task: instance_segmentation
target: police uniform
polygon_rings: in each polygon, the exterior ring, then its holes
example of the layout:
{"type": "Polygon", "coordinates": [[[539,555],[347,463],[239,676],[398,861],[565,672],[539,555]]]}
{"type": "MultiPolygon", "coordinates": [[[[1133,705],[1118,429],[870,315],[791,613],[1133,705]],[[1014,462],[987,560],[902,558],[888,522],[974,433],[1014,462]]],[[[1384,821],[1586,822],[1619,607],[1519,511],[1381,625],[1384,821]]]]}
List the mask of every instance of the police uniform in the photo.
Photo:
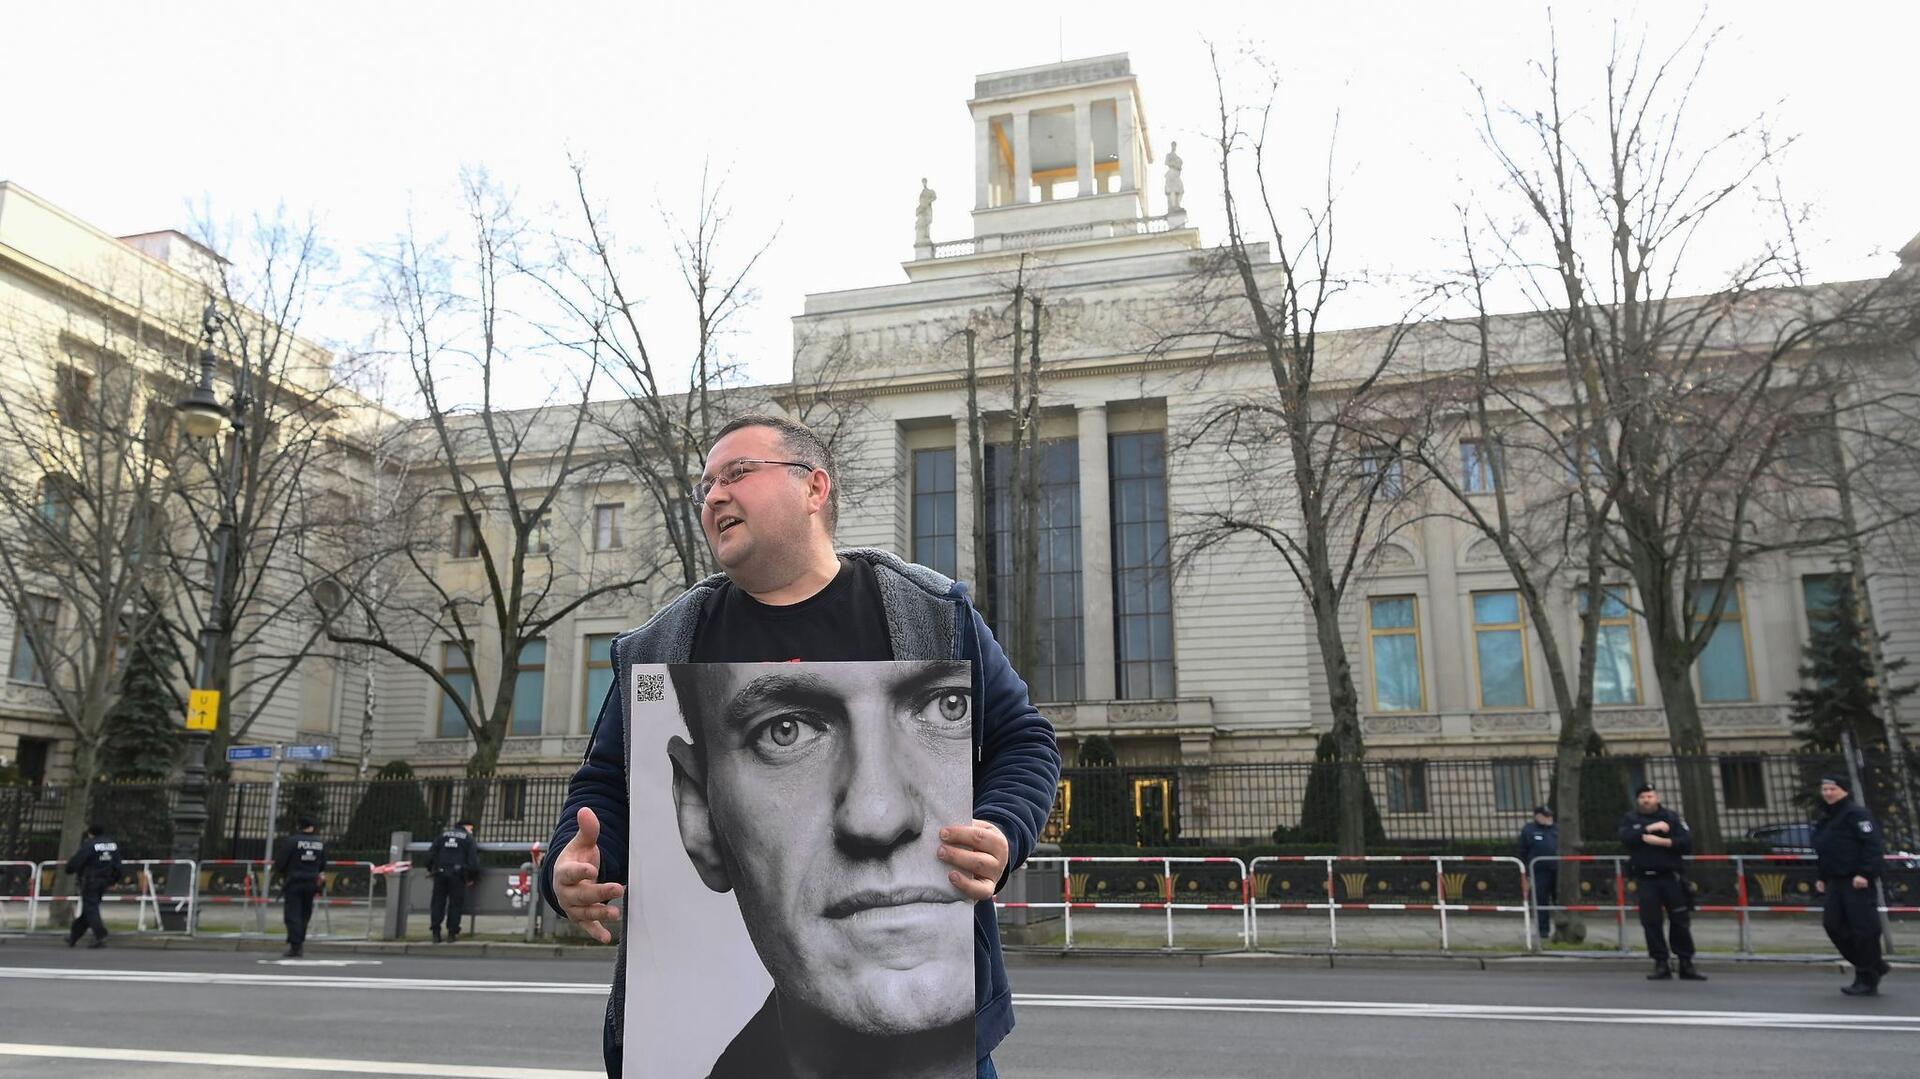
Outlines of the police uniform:
{"type": "MultiPolygon", "coordinates": [[[[1826,807],[1823,818],[1816,823],[1812,839],[1824,892],[1823,926],[1834,946],[1855,971],[1855,983],[1842,990],[1850,995],[1873,995],[1887,970],[1882,954],[1881,926],[1876,888],[1883,866],[1884,843],[1878,826],[1864,806],[1850,795],[1826,807]],[[1854,878],[1866,878],[1867,887],[1855,887],[1854,878]]],[[[1847,791],[1852,781],[1846,776],[1828,776],[1825,780],[1847,791]]]]}
{"type": "Polygon", "coordinates": [[[287,931],[287,957],[299,957],[302,953],[308,925],[327,859],[325,842],[311,831],[303,829],[300,833],[284,838],[273,868],[283,879],[283,919],[287,931]]]}
{"type": "Polygon", "coordinates": [[[426,862],[433,881],[430,911],[430,924],[434,942],[440,942],[443,916],[448,929],[449,940],[458,941],[468,882],[478,877],[479,867],[477,846],[466,826],[457,826],[438,836],[426,862]]]}
{"type": "Polygon", "coordinates": [[[1657,966],[1650,978],[1658,980],[1671,977],[1670,957],[1677,957],[1682,980],[1706,980],[1694,967],[1695,948],[1690,929],[1692,901],[1684,874],[1684,856],[1691,852],[1691,833],[1680,816],[1663,805],[1649,815],[1636,808],[1626,813],[1617,832],[1629,855],[1628,876],[1636,882],[1640,918],[1648,951],[1657,966]],[[1648,827],[1663,822],[1668,826],[1666,832],[1651,832],[1672,840],[1671,847],[1645,843],[1648,827]],[[1663,915],[1668,932],[1663,933],[1663,915]]]}
{"type": "Polygon", "coordinates": [[[66,871],[78,877],[82,902],[81,913],[71,924],[66,942],[71,948],[90,928],[94,938],[89,947],[98,948],[104,946],[108,933],[101,914],[100,906],[104,893],[119,880],[124,867],[118,844],[100,830],[94,829],[79,849],[66,863],[66,871]]]}
{"type": "Polygon", "coordinates": [[[1557,824],[1540,824],[1537,817],[1552,815],[1549,806],[1536,807],[1535,818],[1523,826],[1518,840],[1517,855],[1522,864],[1528,868],[1538,913],[1538,931],[1543,944],[1550,936],[1552,925],[1552,911],[1547,908],[1556,904],[1558,862],[1550,860],[1536,862],[1536,859],[1553,859],[1559,855],[1557,824]]]}

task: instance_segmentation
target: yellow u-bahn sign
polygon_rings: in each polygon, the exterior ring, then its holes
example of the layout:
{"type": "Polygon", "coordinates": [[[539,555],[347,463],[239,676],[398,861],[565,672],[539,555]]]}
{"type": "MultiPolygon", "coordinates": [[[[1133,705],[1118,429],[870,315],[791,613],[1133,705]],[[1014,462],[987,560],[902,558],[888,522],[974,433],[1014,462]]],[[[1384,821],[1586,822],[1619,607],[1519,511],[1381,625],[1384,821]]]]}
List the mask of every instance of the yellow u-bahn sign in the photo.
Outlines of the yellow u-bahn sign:
{"type": "Polygon", "coordinates": [[[186,729],[212,731],[216,729],[220,697],[219,690],[204,690],[196,689],[191,691],[187,710],[186,729]]]}

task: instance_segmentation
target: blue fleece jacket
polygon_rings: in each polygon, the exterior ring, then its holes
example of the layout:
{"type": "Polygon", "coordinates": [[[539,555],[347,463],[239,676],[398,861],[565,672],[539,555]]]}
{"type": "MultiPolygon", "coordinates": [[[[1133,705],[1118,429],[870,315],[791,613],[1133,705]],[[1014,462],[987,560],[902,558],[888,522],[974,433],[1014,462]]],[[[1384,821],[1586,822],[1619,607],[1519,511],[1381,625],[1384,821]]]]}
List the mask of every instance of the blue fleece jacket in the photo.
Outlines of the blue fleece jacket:
{"type": "MultiPolygon", "coordinates": [[[[974,816],[997,825],[1009,844],[1009,874],[1030,856],[1051,809],[1061,764],[1052,726],[1031,704],[1028,689],[967,597],[965,587],[925,567],[909,564],[881,550],[851,549],[840,553],[874,564],[894,655],[899,660],[958,659],[972,662],[976,707],[974,816]]],[[[689,662],[705,599],[725,578],[717,576],[695,586],[639,628],[616,637],[611,650],[616,677],[595,724],[587,754],[575,774],[549,849],[557,853],[576,835],[578,809],[592,808],[600,824],[601,882],[627,883],[628,735],[626,705],[630,666],[636,664],[689,662]]],[[[993,902],[975,905],[975,935],[978,1056],[985,1057],[1014,1025],[1009,979],[1004,966],[993,902]]],[[[623,1033],[625,943],[622,939],[606,1016],[608,1046],[620,1047],[623,1033]]],[[[550,856],[540,870],[542,895],[557,912],[550,856]]]]}

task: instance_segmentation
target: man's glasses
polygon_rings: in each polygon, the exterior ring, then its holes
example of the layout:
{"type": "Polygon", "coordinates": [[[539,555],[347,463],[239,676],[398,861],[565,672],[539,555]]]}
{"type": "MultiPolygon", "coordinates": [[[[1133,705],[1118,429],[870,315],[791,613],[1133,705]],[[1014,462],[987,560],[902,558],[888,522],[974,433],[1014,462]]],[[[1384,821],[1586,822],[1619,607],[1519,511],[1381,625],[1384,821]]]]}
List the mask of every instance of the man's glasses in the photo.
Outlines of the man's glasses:
{"type": "Polygon", "coordinates": [[[693,505],[701,508],[714,488],[730,486],[759,470],[760,466],[779,466],[803,469],[812,472],[816,466],[804,462],[757,459],[737,459],[726,464],[712,479],[704,478],[695,485],[689,497],[693,505]]]}

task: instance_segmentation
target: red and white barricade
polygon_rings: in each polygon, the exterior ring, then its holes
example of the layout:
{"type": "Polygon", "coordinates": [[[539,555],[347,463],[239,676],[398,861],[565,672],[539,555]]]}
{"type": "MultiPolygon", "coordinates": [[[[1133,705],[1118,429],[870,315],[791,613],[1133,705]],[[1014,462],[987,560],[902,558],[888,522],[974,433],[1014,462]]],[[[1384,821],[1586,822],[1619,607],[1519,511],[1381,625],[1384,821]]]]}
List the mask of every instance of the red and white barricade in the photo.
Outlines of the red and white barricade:
{"type": "Polygon", "coordinates": [[[1390,855],[1358,856],[1295,855],[1258,857],[1249,865],[1247,907],[1249,947],[1258,948],[1260,911],[1326,911],[1328,949],[1339,949],[1339,911],[1431,912],[1437,917],[1443,951],[1451,950],[1451,914],[1519,914],[1523,920],[1522,946],[1532,948],[1534,924],[1526,898],[1525,869],[1516,857],[1390,855]],[[1420,873],[1397,873],[1385,880],[1377,867],[1421,867],[1420,873]],[[1500,879],[1509,867],[1516,878],[1510,899],[1500,879]],[[1287,898],[1271,898],[1276,889],[1287,898]]]}
{"type": "Polygon", "coordinates": [[[38,886],[38,864],[30,861],[0,861],[0,931],[10,931],[13,925],[8,913],[10,905],[21,904],[25,908],[20,918],[23,928],[30,928],[38,886]]]}
{"type": "MultiPolygon", "coordinates": [[[[186,911],[184,934],[193,935],[194,915],[199,897],[197,862],[185,859],[139,859],[125,862],[122,875],[101,898],[102,903],[122,904],[131,902],[137,905],[136,933],[167,933],[160,917],[164,904],[186,911]],[[167,890],[158,878],[180,870],[182,866],[189,880],[187,895],[179,897],[163,894],[167,890]],[[147,919],[150,911],[153,917],[153,927],[149,928],[147,919]]],[[[64,862],[52,860],[36,863],[29,898],[28,932],[38,930],[42,905],[58,902],[81,902],[79,893],[61,893],[55,890],[64,875],[64,862]]],[[[50,920],[48,928],[64,931],[65,927],[52,925],[50,920]]]]}
{"type": "Polygon", "coordinates": [[[1165,911],[1166,950],[1176,949],[1174,917],[1176,911],[1231,913],[1238,917],[1242,948],[1247,944],[1246,906],[1247,866],[1241,859],[1229,857],[1103,857],[1056,856],[1028,858],[1027,865],[1060,865],[1063,891],[1059,902],[994,902],[1004,909],[1062,910],[1066,948],[1073,948],[1072,916],[1075,911],[1165,911]],[[1225,871],[1231,873],[1226,887],[1205,887],[1205,894],[1232,894],[1234,902],[1206,901],[1201,878],[1225,871]],[[1094,879],[1100,867],[1124,867],[1144,871],[1145,877],[1121,873],[1116,880],[1099,881],[1094,879]],[[1075,866],[1085,867],[1086,871],[1075,873],[1075,866]],[[1113,898],[1124,894],[1128,899],[1113,898]]]}

